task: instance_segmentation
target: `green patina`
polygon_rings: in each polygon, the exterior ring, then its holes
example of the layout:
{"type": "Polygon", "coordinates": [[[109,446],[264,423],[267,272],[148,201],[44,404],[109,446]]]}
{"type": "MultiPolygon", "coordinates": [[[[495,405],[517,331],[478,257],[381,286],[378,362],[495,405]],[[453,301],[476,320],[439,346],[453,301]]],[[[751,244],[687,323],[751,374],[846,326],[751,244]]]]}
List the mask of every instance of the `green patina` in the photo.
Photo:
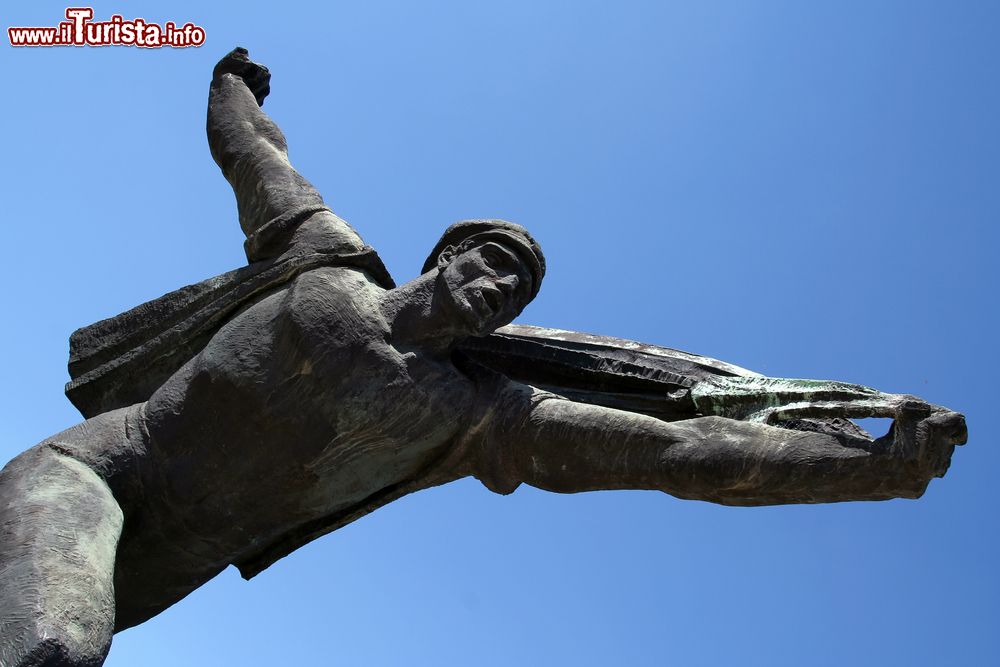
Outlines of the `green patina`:
{"type": "Polygon", "coordinates": [[[772,423],[793,418],[828,417],[861,418],[870,417],[895,417],[906,396],[881,392],[866,386],[833,381],[756,377],[719,377],[697,383],[692,389],[692,396],[700,413],[760,423],[772,423]]]}

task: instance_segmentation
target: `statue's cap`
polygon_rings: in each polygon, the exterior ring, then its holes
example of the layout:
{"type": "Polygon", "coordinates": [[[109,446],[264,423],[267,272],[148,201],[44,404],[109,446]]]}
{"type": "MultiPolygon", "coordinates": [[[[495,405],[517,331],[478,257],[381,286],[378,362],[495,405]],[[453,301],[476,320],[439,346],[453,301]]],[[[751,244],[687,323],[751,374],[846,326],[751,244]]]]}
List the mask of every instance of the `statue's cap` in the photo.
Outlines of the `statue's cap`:
{"type": "Polygon", "coordinates": [[[475,243],[495,241],[515,252],[532,274],[532,286],[531,299],[537,295],[545,270],[545,259],[539,245],[523,226],[499,219],[478,219],[460,221],[448,227],[429,255],[421,271],[426,273],[435,267],[440,253],[449,246],[456,246],[469,241],[475,243]]]}

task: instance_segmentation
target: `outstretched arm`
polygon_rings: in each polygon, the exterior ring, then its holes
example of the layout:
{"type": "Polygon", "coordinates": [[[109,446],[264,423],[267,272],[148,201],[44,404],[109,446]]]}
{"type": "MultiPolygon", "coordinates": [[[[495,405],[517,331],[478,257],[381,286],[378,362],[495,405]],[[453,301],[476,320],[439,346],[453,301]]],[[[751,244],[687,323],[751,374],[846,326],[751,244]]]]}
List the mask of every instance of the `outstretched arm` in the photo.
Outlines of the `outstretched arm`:
{"type": "Polygon", "coordinates": [[[716,417],[706,417],[668,423],[643,415],[565,400],[538,400],[524,388],[518,398],[503,400],[495,425],[487,434],[476,474],[492,489],[507,493],[522,482],[547,490],[565,493],[605,489],[644,489],[664,491],[678,497],[734,505],[756,505],[871,500],[920,496],[931,478],[945,474],[954,444],[964,443],[964,422],[959,414],[947,412],[930,413],[926,406],[912,406],[912,413],[898,416],[890,436],[859,446],[857,442],[844,443],[830,434],[798,431],[716,417]]]}
{"type": "Polygon", "coordinates": [[[338,228],[333,231],[347,238],[349,245],[362,246],[360,238],[346,223],[330,213],[316,189],[290,165],[285,137],[277,126],[260,108],[269,91],[270,74],[267,68],[250,60],[245,49],[237,48],[222,59],[215,68],[209,94],[207,133],[212,156],[233,188],[238,204],[240,224],[247,237],[246,250],[251,261],[278,254],[290,235],[301,223],[318,213],[330,219],[326,223],[338,228]]]}

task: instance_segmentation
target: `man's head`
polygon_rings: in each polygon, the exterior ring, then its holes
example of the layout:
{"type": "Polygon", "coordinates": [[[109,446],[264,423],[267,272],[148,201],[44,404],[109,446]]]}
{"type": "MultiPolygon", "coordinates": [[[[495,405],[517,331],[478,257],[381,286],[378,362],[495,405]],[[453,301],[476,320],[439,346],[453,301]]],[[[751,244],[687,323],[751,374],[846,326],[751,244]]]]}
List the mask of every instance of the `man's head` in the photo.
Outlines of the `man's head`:
{"type": "Polygon", "coordinates": [[[522,226],[501,220],[487,219],[462,221],[449,227],[434,248],[423,267],[424,274],[437,267],[439,291],[462,320],[471,335],[484,335],[512,321],[537,294],[545,271],[545,261],[539,245],[522,226]]]}

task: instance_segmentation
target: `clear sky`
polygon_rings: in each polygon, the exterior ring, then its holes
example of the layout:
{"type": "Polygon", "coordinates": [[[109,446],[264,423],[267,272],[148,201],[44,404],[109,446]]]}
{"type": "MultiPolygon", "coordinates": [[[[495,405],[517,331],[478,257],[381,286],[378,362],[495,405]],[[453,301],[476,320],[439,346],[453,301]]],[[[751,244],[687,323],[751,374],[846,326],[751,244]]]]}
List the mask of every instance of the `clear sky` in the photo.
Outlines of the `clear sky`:
{"type": "MultiPolygon", "coordinates": [[[[210,158],[203,134],[207,84],[215,61],[239,44],[274,72],[268,110],[288,136],[292,161],[378,251],[399,282],[411,279],[445,225],[466,217],[503,217],[529,227],[548,253],[549,272],[540,295],[518,321],[643,340],[720,358],[770,375],[838,379],[919,395],[967,414],[971,441],[921,500],[735,510],[644,491],[559,496],[525,488],[501,498],[471,479],[411,496],[298,551],[247,584],[231,569],[160,616],[115,638],[109,667],[289,665],[1000,665],[996,402],[1000,115],[1000,5],[994,2],[368,2],[103,3],[94,14],[203,26],[207,42],[193,49],[0,47],[4,86],[4,246],[0,458],[5,459],[81,419],[63,395],[68,336],[74,329],[244,263],[233,195],[210,158]]],[[[4,25],[51,26],[63,18],[64,3],[32,2],[4,6],[4,25]]]]}

